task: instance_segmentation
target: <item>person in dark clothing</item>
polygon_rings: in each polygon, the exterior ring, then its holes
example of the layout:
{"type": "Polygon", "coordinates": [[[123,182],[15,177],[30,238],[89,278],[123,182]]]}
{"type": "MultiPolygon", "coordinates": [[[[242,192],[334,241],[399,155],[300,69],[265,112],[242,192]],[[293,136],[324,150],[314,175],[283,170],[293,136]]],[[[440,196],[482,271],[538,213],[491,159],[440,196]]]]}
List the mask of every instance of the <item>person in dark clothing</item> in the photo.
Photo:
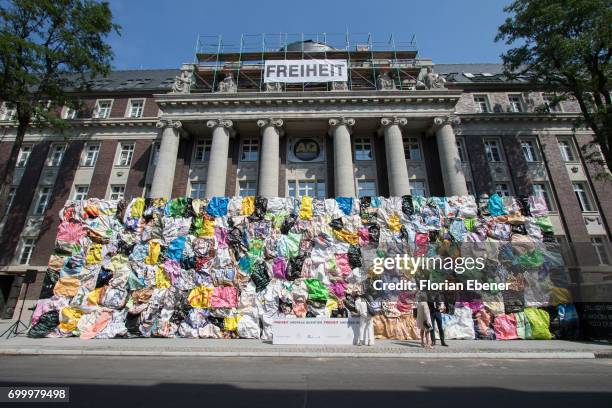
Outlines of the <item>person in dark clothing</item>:
{"type": "Polygon", "coordinates": [[[448,347],[445,341],[444,332],[442,322],[442,313],[445,312],[446,308],[445,298],[443,294],[438,292],[430,293],[428,304],[430,310],[430,314],[432,321],[431,339],[432,345],[436,344],[435,332],[435,328],[432,326],[437,324],[438,329],[442,346],[448,347]]]}

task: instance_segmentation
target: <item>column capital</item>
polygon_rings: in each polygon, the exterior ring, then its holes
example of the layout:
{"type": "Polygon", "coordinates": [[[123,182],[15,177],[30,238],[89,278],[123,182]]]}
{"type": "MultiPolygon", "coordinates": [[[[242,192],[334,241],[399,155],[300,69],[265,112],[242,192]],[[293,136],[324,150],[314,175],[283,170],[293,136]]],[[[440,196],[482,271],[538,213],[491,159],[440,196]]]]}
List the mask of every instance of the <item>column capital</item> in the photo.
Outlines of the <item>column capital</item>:
{"type": "Polygon", "coordinates": [[[270,126],[276,128],[279,135],[279,136],[283,136],[284,135],[284,131],[283,129],[284,123],[282,119],[268,118],[264,118],[266,119],[261,119],[257,120],[257,126],[261,129],[262,133],[265,128],[270,126]]]}
{"type": "Polygon", "coordinates": [[[330,118],[328,122],[330,128],[328,132],[329,136],[333,136],[333,133],[334,129],[340,126],[346,126],[346,127],[350,134],[352,126],[356,123],[354,118],[339,117],[340,118],[330,118]]]}
{"type": "Polygon", "coordinates": [[[183,124],[179,121],[172,120],[168,119],[161,119],[156,123],[156,127],[162,129],[169,127],[171,127],[175,129],[181,129],[183,124]]]}
{"type": "Polygon", "coordinates": [[[394,125],[401,126],[405,126],[408,122],[407,118],[401,117],[383,117],[380,122],[382,127],[386,127],[394,125]]]}
{"type": "Polygon", "coordinates": [[[450,115],[435,117],[433,121],[434,127],[440,127],[448,124],[452,126],[456,125],[460,125],[461,121],[459,116],[452,114],[448,114],[450,115]]]}
{"type": "Polygon", "coordinates": [[[235,132],[233,128],[233,121],[228,119],[213,119],[207,121],[206,124],[207,127],[213,129],[213,130],[218,127],[223,128],[228,130],[228,133],[230,137],[234,136],[235,132]]]}

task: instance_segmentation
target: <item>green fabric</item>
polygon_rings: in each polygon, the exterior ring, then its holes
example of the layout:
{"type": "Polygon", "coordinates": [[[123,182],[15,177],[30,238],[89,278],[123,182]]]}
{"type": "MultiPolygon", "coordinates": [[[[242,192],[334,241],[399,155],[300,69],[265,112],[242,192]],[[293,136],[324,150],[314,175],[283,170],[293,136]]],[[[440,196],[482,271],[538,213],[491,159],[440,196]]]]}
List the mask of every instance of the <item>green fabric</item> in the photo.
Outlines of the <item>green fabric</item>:
{"type": "Polygon", "coordinates": [[[194,234],[195,235],[199,237],[203,236],[204,235],[205,227],[204,220],[202,216],[197,216],[193,218],[192,225],[192,230],[194,234]]]}
{"type": "Polygon", "coordinates": [[[535,249],[534,251],[526,253],[518,257],[517,260],[520,265],[527,267],[537,267],[542,265],[544,261],[544,258],[542,253],[539,249],[535,249]]]}
{"type": "Polygon", "coordinates": [[[146,286],[143,281],[140,280],[134,271],[131,271],[128,277],[127,286],[130,291],[132,291],[145,288],[146,286]]]}
{"type": "Polygon", "coordinates": [[[287,257],[292,258],[298,256],[302,234],[300,233],[289,232],[287,236],[287,257]]]}
{"type": "Polygon", "coordinates": [[[471,232],[474,230],[475,222],[476,220],[473,218],[465,218],[463,221],[465,225],[467,230],[471,232]]]}
{"type": "Polygon", "coordinates": [[[531,328],[529,322],[525,316],[524,312],[519,312],[514,314],[517,325],[517,334],[520,339],[527,339],[531,337],[531,328]]]}
{"type": "Polygon", "coordinates": [[[553,228],[550,217],[548,216],[541,216],[539,217],[535,217],[535,222],[540,228],[543,232],[548,233],[553,233],[553,228]]]}
{"type": "Polygon", "coordinates": [[[181,217],[185,214],[187,207],[188,203],[186,197],[182,197],[171,200],[169,204],[169,212],[170,216],[175,217],[181,217]]]}
{"type": "Polygon", "coordinates": [[[284,210],[280,212],[272,215],[272,219],[273,227],[279,229],[282,225],[288,213],[286,210],[284,210]]]}
{"type": "Polygon", "coordinates": [[[248,253],[251,258],[261,259],[263,258],[264,242],[263,240],[256,238],[254,238],[250,240],[249,245],[249,249],[248,253]]]}
{"type": "Polygon", "coordinates": [[[524,312],[527,319],[531,328],[531,335],[528,339],[544,340],[548,340],[552,338],[551,334],[549,330],[550,322],[550,318],[548,313],[544,310],[531,307],[527,307],[524,312]]]}
{"type": "Polygon", "coordinates": [[[316,279],[305,279],[305,283],[308,289],[308,298],[312,300],[319,301],[327,301],[329,296],[328,289],[322,282],[316,279]]]}

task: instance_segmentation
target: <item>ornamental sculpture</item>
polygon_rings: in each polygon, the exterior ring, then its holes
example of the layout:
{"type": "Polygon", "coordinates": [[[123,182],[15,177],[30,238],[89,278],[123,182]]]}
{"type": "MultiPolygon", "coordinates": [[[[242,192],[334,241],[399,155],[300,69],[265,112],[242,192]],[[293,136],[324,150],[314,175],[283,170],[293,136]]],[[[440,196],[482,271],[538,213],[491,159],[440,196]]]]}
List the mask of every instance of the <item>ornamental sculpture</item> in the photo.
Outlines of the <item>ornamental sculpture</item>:
{"type": "Polygon", "coordinates": [[[237,91],[237,86],[235,81],[231,73],[228,73],[224,79],[218,84],[218,89],[217,89],[219,93],[236,93],[237,91]]]}

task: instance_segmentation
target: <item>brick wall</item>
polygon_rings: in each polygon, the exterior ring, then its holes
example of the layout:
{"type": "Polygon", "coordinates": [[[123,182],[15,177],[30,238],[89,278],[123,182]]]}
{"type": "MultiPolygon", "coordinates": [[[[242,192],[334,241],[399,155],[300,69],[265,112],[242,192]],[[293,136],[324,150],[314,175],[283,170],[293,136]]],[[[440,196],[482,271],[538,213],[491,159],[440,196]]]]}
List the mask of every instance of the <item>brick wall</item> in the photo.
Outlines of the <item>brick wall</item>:
{"type": "Polygon", "coordinates": [[[53,188],[52,193],[41,227],[36,246],[32,255],[31,265],[46,265],[49,257],[53,250],[55,238],[59,221],[58,213],[63,207],[66,201],[70,198],[70,194],[76,170],[79,164],[82,149],[84,144],[84,140],[80,140],[69,143],[65,153],[53,188]]]}
{"type": "Polygon", "coordinates": [[[436,138],[434,137],[423,136],[422,139],[423,152],[427,175],[430,196],[444,196],[444,186],[438,151],[436,138]]]}
{"type": "Polygon", "coordinates": [[[287,152],[287,137],[285,136],[280,138],[279,143],[279,151],[280,155],[279,166],[279,191],[278,193],[279,197],[284,197],[286,194],[286,174],[287,152]]]}
{"type": "Polygon", "coordinates": [[[35,145],[30,156],[21,181],[17,189],[14,201],[0,238],[0,247],[2,250],[0,256],[0,265],[6,265],[13,263],[16,248],[19,242],[21,233],[25,223],[31,203],[34,197],[41,172],[45,163],[50,145],[50,141],[43,141],[35,145]]]}
{"type": "Polygon", "coordinates": [[[135,143],[134,154],[125,189],[125,195],[126,199],[143,196],[142,194],[145,184],[146,173],[151,155],[153,140],[137,140],[135,143]]]}
{"type": "Polygon", "coordinates": [[[325,137],[326,147],[326,155],[327,171],[326,175],[327,181],[326,183],[327,197],[335,197],[335,190],[334,167],[334,156],[333,141],[333,137],[325,137]]]}
{"type": "Polygon", "coordinates": [[[88,196],[90,198],[99,198],[104,199],[106,194],[108,183],[114,162],[115,155],[118,144],[118,140],[104,140],[101,144],[97,161],[94,170],[92,180],[93,181],[90,186],[88,196]]]}
{"type": "Polygon", "coordinates": [[[0,180],[4,180],[4,176],[7,169],[6,170],[6,165],[9,159],[13,143],[12,141],[8,141],[6,142],[0,142],[0,163],[3,163],[2,164],[0,168],[0,180]]]}
{"type": "Polygon", "coordinates": [[[514,190],[517,195],[532,195],[532,183],[528,176],[528,166],[525,160],[519,140],[515,135],[506,135],[501,138],[508,165],[514,186],[514,190]]]}
{"type": "Polygon", "coordinates": [[[386,150],[385,141],[384,137],[374,136],[374,148],[376,164],[377,174],[378,194],[385,197],[389,197],[389,187],[388,172],[386,160],[386,150]]]}
{"type": "Polygon", "coordinates": [[[194,142],[193,138],[190,137],[186,139],[182,137],[179,143],[179,148],[175,170],[172,193],[172,197],[176,197],[185,196],[187,192],[187,186],[189,179],[189,172],[194,142]]]}
{"type": "Polygon", "coordinates": [[[237,194],[236,182],[237,178],[237,167],[239,159],[240,151],[240,139],[238,135],[229,140],[227,169],[226,178],[226,187],[225,192],[226,196],[233,196],[237,194]]]}
{"type": "Polygon", "coordinates": [[[481,136],[473,135],[469,135],[464,137],[470,162],[476,195],[479,196],[485,193],[490,195],[494,188],[494,184],[486,157],[483,140],[481,136]]]}

